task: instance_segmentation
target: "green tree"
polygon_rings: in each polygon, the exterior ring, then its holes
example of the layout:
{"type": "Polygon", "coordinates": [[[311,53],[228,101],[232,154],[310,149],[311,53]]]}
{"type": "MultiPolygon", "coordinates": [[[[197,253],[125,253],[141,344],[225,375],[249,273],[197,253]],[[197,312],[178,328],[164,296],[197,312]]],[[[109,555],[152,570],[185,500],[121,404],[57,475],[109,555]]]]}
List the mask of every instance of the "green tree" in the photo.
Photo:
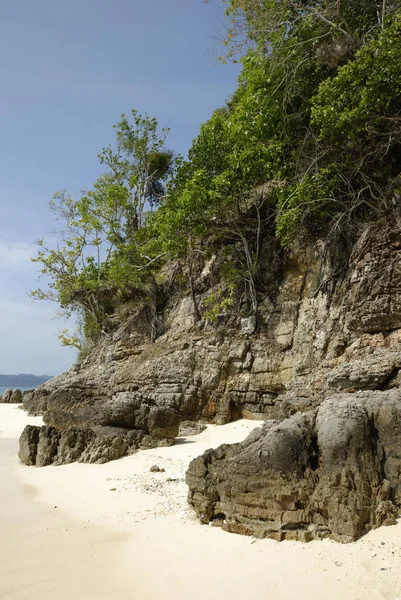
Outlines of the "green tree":
{"type": "Polygon", "coordinates": [[[115,183],[124,187],[128,196],[128,204],[125,211],[126,221],[126,233],[135,231],[143,225],[145,212],[160,202],[164,194],[164,183],[171,174],[173,167],[173,152],[164,149],[164,145],[169,132],[169,128],[164,128],[159,132],[158,124],[156,119],[141,115],[135,110],[131,110],[132,122],[123,114],[121,120],[115,125],[117,142],[115,149],[110,146],[102,151],[99,157],[101,163],[108,167],[107,175],[115,183]]]}
{"type": "MultiPolygon", "coordinates": [[[[93,189],[83,194],[76,201],[65,192],[56,193],[50,204],[56,218],[62,225],[54,248],[43,240],[38,240],[38,254],[33,260],[41,265],[41,273],[47,278],[48,286],[44,289],[40,288],[32,292],[33,297],[55,300],[68,314],[75,311],[81,314],[84,322],[83,330],[86,335],[94,337],[108,332],[110,328],[110,319],[117,301],[130,293],[146,296],[151,288],[149,284],[150,270],[162,254],[155,252],[149,254],[148,250],[152,245],[151,234],[145,223],[146,211],[161,201],[165,191],[165,184],[173,168],[173,154],[163,148],[168,130],[162,130],[159,136],[157,121],[132,110],[133,124],[124,116],[116,126],[117,140],[117,149],[107,148],[100,155],[100,163],[107,165],[107,171],[95,182],[93,189]]],[[[72,345],[76,345],[76,337],[63,335],[65,341],[72,340],[72,345]]]]}
{"type": "Polygon", "coordinates": [[[296,175],[293,185],[281,195],[277,220],[278,234],[288,243],[306,220],[318,227],[350,237],[358,224],[374,219],[398,204],[396,200],[400,186],[401,158],[401,68],[400,53],[401,15],[397,14],[357,51],[353,59],[339,68],[334,76],[326,78],[317,89],[310,103],[311,120],[310,139],[313,150],[305,160],[305,147],[302,167],[296,175]]]}

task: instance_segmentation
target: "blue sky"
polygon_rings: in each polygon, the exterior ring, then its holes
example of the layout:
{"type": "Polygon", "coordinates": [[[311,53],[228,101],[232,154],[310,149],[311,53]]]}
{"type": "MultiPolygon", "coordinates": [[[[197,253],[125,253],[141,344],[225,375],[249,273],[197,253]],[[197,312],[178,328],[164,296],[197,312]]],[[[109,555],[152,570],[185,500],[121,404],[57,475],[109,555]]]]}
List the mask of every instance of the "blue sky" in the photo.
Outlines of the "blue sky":
{"type": "Polygon", "coordinates": [[[222,0],[206,4],[199,0],[41,0],[3,0],[0,12],[0,75],[1,79],[0,110],[0,374],[25,372],[57,374],[70,366],[76,360],[76,351],[60,346],[57,335],[65,325],[55,318],[57,306],[51,303],[30,301],[29,290],[38,287],[37,268],[29,259],[35,253],[34,240],[48,235],[56,226],[48,209],[48,201],[56,190],[68,189],[72,195],[90,187],[101,171],[97,158],[98,151],[113,142],[113,124],[132,108],[156,117],[161,125],[172,127],[167,146],[181,153],[187,151],[202,122],[209,117],[214,108],[220,107],[235,89],[238,66],[218,64],[217,57],[222,50],[215,38],[224,21],[224,5],[222,0]]]}

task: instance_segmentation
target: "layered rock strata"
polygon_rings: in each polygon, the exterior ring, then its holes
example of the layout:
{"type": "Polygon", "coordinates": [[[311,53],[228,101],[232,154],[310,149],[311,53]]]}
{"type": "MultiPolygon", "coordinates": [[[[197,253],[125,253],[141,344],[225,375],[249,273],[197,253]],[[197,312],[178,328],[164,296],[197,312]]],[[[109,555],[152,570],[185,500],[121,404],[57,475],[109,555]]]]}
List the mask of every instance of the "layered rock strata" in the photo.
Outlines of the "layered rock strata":
{"type": "Polygon", "coordinates": [[[281,540],[285,539],[306,541],[329,536],[339,541],[348,542],[355,540],[375,526],[395,524],[401,502],[401,393],[398,389],[385,392],[365,392],[333,395],[324,401],[318,409],[302,414],[297,414],[281,422],[267,421],[242,443],[207,451],[190,463],[186,478],[189,488],[189,501],[203,523],[213,522],[222,526],[227,531],[281,540]]]}
{"type": "Polygon", "coordinates": [[[45,417],[50,414],[55,425],[39,427],[35,426],[27,426],[20,437],[19,456],[22,462],[28,465],[45,466],[52,464],[58,465],[77,461],[93,463],[101,463],[119,458],[136,450],[164,445],[171,445],[178,434],[179,424],[178,414],[173,404],[167,402],[163,405],[156,405],[151,402],[142,401],[134,393],[115,393],[112,398],[101,399],[96,397],[92,403],[80,402],[79,395],[66,395],[61,401],[59,393],[51,394],[47,397],[45,417]]]}
{"type": "MultiPolygon", "coordinates": [[[[401,236],[398,226],[385,224],[382,228],[367,228],[339,268],[331,266],[325,242],[318,242],[312,247],[295,247],[286,254],[280,279],[270,296],[259,302],[258,327],[248,319],[223,321],[217,326],[194,323],[192,299],[188,296],[173,295],[163,313],[165,333],[154,342],[149,344],[145,325],[134,318],[122,318],[118,330],[97,348],[82,365],[73,367],[69,372],[46,383],[24,397],[24,405],[30,414],[43,414],[46,425],[54,429],[61,439],[70,430],[83,432],[78,445],[83,450],[70,453],[58,452],[54,462],[69,460],[93,460],[93,435],[103,448],[103,432],[108,440],[124,438],[124,444],[116,443],[123,453],[148,444],[171,443],[178,430],[178,422],[211,422],[223,424],[239,417],[282,420],[298,412],[314,410],[332,393],[398,388],[401,379],[401,236]]],[[[220,277],[213,275],[213,265],[208,264],[198,278],[195,287],[198,306],[214,291],[220,277]]],[[[105,452],[100,459],[108,459],[120,453],[105,452]]],[[[266,270],[270,254],[266,251],[266,270]]],[[[21,452],[21,459],[25,461],[26,452],[21,452]]]]}

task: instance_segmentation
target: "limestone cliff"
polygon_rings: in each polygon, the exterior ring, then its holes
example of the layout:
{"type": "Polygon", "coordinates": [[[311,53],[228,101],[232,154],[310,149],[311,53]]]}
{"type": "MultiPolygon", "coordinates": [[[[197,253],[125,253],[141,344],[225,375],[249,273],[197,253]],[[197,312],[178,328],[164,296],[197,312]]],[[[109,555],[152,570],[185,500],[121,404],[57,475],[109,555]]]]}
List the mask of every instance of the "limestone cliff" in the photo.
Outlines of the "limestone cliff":
{"type": "MultiPolygon", "coordinates": [[[[286,495],[290,507],[277,509],[274,518],[300,504],[302,531],[310,524],[335,532],[329,509],[321,508],[322,519],[305,517],[313,510],[305,501],[305,494],[316,499],[321,493],[312,464],[320,456],[327,467],[322,476],[337,481],[333,461],[316,449],[316,444],[325,444],[320,415],[324,405],[325,419],[336,421],[336,397],[347,414],[362,411],[363,433],[352,453],[357,456],[377,426],[374,405],[381,406],[390,390],[399,388],[401,363],[401,231],[397,224],[383,224],[365,229],[342,262],[333,267],[325,242],[295,246],[282,257],[280,273],[272,283],[272,293],[260,300],[257,330],[251,317],[216,325],[195,325],[191,295],[172,297],[164,313],[165,332],[153,344],[146,340],[143,323],[122,324],[114,336],[101,344],[82,365],[75,366],[67,373],[41,386],[23,401],[30,413],[44,413],[46,428],[26,430],[21,438],[20,458],[28,464],[58,464],[75,460],[100,462],[118,457],[142,447],[173,443],[181,421],[207,421],[221,424],[240,417],[283,420],[295,415],[284,427],[298,429],[303,440],[295,442],[294,455],[289,464],[269,464],[269,473],[274,469],[277,494],[286,495]],[[362,404],[355,392],[373,390],[378,391],[362,404]],[[291,491],[280,492],[281,481],[287,471],[292,473],[288,482],[291,491]],[[305,489],[299,491],[303,499],[293,497],[293,483],[301,481],[305,489]]],[[[369,515],[375,514],[385,481],[389,481],[390,489],[383,502],[394,500],[401,471],[398,465],[389,478],[380,453],[384,451],[388,462],[401,444],[400,427],[393,432],[394,440],[389,444],[381,439],[370,449],[362,472],[373,474],[368,489],[364,490],[363,509],[369,515]]],[[[211,500],[199,491],[199,467],[193,467],[189,479],[191,501],[200,513],[216,520],[219,512],[230,514],[230,529],[253,531],[251,509],[247,513],[246,527],[240,501],[227,507],[226,500],[211,500]],[[212,507],[213,502],[224,504],[224,509],[212,507]]],[[[205,265],[196,288],[198,304],[211,290],[210,265],[205,265]]],[[[352,538],[381,519],[361,516],[361,526],[339,531],[337,535],[352,538]]],[[[266,424],[258,435],[276,448],[277,430],[266,424]]],[[[225,450],[201,460],[213,466],[228,461],[225,450]]],[[[354,465],[352,456],[347,482],[366,477],[354,465]]],[[[391,395],[391,409],[398,420],[401,401],[397,392],[391,395]]],[[[253,453],[259,442],[246,443],[243,450],[255,465],[253,453]]],[[[254,511],[258,521],[272,518],[257,505],[254,511]]],[[[229,468],[219,466],[220,478],[231,477],[229,468]]],[[[228,451],[228,455],[242,456],[241,449],[228,451]]],[[[213,482],[206,488],[216,494],[213,482]]],[[[319,504],[326,506],[324,493],[319,504]]],[[[211,475],[205,466],[205,479],[211,475]]],[[[263,475],[265,484],[271,475],[263,475]]],[[[282,531],[275,523],[273,531],[282,531]]]]}

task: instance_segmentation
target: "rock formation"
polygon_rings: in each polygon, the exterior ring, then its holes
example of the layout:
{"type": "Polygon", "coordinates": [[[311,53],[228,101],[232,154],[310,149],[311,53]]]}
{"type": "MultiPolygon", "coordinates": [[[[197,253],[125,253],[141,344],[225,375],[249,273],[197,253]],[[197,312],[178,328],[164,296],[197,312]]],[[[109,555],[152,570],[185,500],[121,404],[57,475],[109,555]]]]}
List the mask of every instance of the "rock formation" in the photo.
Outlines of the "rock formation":
{"type": "Polygon", "coordinates": [[[4,392],[2,396],[0,396],[0,402],[3,403],[13,403],[17,404],[22,402],[23,395],[20,389],[9,389],[4,392]]]}
{"type": "Polygon", "coordinates": [[[398,389],[385,392],[361,392],[353,394],[336,394],[326,399],[319,408],[303,414],[297,414],[281,422],[266,421],[262,427],[254,431],[243,443],[206,451],[204,455],[193,460],[187,472],[187,482],[189,486],[189,500],[203,523],[215,522],[228,531],[282,540],[287,539],[307,541],[328,536],[340,541],[353,541],[374,527],[383,524],[394,524],[401,500],[401,393],[398,389]]]}
{"type": "Polygon", "coordinates": [[[27,426],[21,435],[19,455],[22,462],[29,465],[45,466],[51,464],[62,464],[77,461],[95,463],[100,463],[119,458],[139,448],[148,448],[160,445],[171,445],[178,434],[179,422],[177,410],[172,402],[167,402],[163,405],[158,405],[131,392],[122,392],[114,394],[112,398],[94,398],[92,403],[80,401],[79,393],[71,391],[69,395],[55,392],[47,397],[45,417],[51,416],[53,426],[27,426]]]}
{"type": "MultiPolygon", "coordinates": [[[[116,332],[101,344],[83,363],[24,396],[24,405],[31,414],[44,414],[45,428],[27,428],[21,438],[20,459],[27,464],[59,464],[74,460],[102,462],[151,445],[173,443],[181,422],[211,422],[222,424],[240,417],[271,420],[241,446],[223,447],[196,460],[189,470],[190,501],[204,522],[212,519],[230,530],[287,538],[306,539],[330,534],[337,539],[352,540],[380,522],[392,522],[396,505],[400,505],[400,396],[398,390],[401,379],[401,232],[396,224],[366,229],[342,262],[333,265],[325,242],[291,248],[282,259],[281,274],[272,285],[272,294],[259,303],[258,322],[244,318],[223,320],[216,326],[194,324],[192,298],[178,294],[171,297],[163,315],[165,332],[152,344],[142,322],[123,318],[116,332]]],[[[198,275],[195,287],[199,307],[219,282],[210,263],[198,275]]],[[[265,248],[267,271],[271,253],[265,248]]]]}

